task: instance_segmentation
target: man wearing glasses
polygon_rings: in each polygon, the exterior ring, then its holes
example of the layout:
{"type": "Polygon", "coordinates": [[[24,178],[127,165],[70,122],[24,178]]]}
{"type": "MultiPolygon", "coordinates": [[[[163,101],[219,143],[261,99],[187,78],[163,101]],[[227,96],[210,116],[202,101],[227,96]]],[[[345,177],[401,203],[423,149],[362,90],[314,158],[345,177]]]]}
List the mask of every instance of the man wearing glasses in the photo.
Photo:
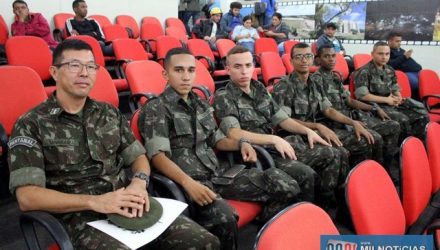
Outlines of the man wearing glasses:
{"type": "Polygon", "coordinates": [[[254,68],[252,55],[246,47],[236,46],[228,53],[226,61],[227,65],[226,69],[231,78],[225,89],[216,92],[214,103],[215,113],[220,122],[220,129],[231,139],[247,138],[251,143],[265,146],[274,159],[276,167],[284,171],[297,181],[301,189],[299,200],[314,201],[326,208],[330,209],[335,208],[335,196],[334,192],[337,188],[337,182],[344,179],[347,165],[342,162],[343,157],[339,150],[335,150],[315,132],[290,118],[286,112],[277,105],[261,82],[252,80],[252,75],[254,68]],[[277,126],[295,135],[284,138],[277,135],[274,130],[277,126]],[[330,178],[332,181],[320,182],[316,172],[323,178],[330,178]],[[319,191],[315,200],[314,193],[315,189],[319,191]]]}
{"type": "Polygon", "coordinates": [[[299,43],[291,50],[291,62],[294,67],[294,72],[282,79],[278,84],[274,86],[274,99],[290,116],[303,125],[318,132],[327,142],[339,147],[343,146],[350,151],[350,165],[352,166],[372,156],[372,144],[383,144],[379,141],[375,141],[371,133],[364,128],[364,124],[358,121],[355,121],[334,109],[322,89],[322,81],[320,77],[314,75],[310,75],[309,70],[314,58],[310,46],[305,43],[299,43]],[[342,124],[339,129],[332,130],[321,123],[318,123],[317,120],[321,114],[326,118],[338,124],[342,124]]]}
{"type": "MultiPolygon", "coordinates": [[[[21,117],[16,123],[9,142],[10,190],[16,197],[22,211],[42,210],[52,213],[64,225],[73,245],[74,249],[130,249],[117,240],[86,224],[87,222],[106,218],[106,214],[114,213],[131,218],[140,217],[149,211],[149,202],[146,188],[149,182],[150,167],[143,147],[134,137],[123,115],[112,105],[94,101],[87,96],[94,85],[98,68],[90,46],[82,41],[69,39],[58,45],[53,54],[53,64],[49,70],[56,83],[57,91],[44,102],[21,117]],[[129,183],[124,167],[129,165],[134,176],[129,183]]],[[[201,249],[210,248],[219,249],[219,239],[185,216],[179,216],[173,223],[160,237],[148,244],[148,248],[161,249],[190,248],[201,249]]]]}

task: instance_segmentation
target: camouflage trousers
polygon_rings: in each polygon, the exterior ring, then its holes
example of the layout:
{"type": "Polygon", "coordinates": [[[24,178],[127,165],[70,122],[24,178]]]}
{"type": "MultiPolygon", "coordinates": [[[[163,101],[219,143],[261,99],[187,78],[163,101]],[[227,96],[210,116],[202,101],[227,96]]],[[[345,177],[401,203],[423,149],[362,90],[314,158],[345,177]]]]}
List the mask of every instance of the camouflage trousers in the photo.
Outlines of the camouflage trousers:
{"type": "Polygon", "coordinates": [[[300,190],[298,183],[291,177],[282,170],[275,168],[271,168],[264,170],[254,168],[243,170],[239,175],[234,178],[232,183],[227,185],[216,185],[214,189],[224,197],[230,199],[245,201],[261,202],[263,205],[263,210],[259,217],[260,220],[264,222],[271,218],[287,206],[296,202],[296,198],[300,190]]]}
{"type": "MultiPolygon", "coordinates": [[[[220,242],[218,238],[210,233],[205,229],[190,219],[182,215],[180,215],[158,238],[141,248],[142,249],[193,249],[220,249],[220,242]]],[[[73,245],[75,249],[118,249],[131,249],[112,237],[90,226],[86,225],[86,222],[92,220],[84,220],[79,224],[70,224],[65,227],[70,236],[73,245]]],[[[104,216],[98,216],[93,220],[105,218],[105,214],[104,216]]],[[[92,217],[88,216],[86,217],[89,219],[92,217]]]]}
{"type": "Polygon", "coordinates": [[[386,120],[384,121],[379,118],[371,116],[369,113],[361,111],[357,111],[359,120],[360,120],[366,124],[368,128],[378,133],[382,137],[383,143],[383,159],[382,164],[385,168],[389,169],[392,167],[398,167],[398,163],[394,160],[399,150],[398,144],[399,142],[399,136],[401,132],[400,126],[398,122],[394,120],[386,120]]]}
{"type": "Polygon", "coordinates": [[[391,119],[397,121],[400,125],[401,131],[399,141],[400,144],[406,137],[411,136],[415,136],[422,140],[424,139],[425,126],[429,121],[429,117],[426,110],[425,111],[422,104],[412,99],[406,99],[404,103],[398,107],[394,107],[386,105],[381,105],[381,107],[388,115],[391,119]]]}

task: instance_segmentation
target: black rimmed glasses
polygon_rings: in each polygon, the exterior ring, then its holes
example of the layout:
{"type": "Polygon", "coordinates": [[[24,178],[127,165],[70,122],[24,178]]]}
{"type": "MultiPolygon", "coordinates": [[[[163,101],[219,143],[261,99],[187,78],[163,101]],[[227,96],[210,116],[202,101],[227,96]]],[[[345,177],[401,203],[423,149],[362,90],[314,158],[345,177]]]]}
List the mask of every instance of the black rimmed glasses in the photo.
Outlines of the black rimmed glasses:
{"type": "Polygon", "coordinates": [[[299,54],[293,55],[293,59],[297,61],[301,61],[305,59],[310,60],[314,58],[314,55],[312,53],[308,53],[306,54],[299,54]]]}
{"type": "Polygon", "coordinates": [[[82,72],[85,66],[87,72],[90,74],[96,74],[97,70],[99,69],[99,65],[98,65],[94,63],[88,63],[84,64],[80,62],[76,61],[69,61],[71,62],[66,62],[53,65],[59,68],[64,65],[67,65],[68,68],[71,73],[77,73],[82,72]]]}

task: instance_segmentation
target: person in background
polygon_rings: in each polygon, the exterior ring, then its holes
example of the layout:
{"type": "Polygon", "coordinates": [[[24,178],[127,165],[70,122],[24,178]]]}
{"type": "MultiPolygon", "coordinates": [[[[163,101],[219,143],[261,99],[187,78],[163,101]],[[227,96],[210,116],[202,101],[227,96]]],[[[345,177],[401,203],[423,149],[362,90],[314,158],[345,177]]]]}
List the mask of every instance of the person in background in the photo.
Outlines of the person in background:
{"type": "Polygon", "coordinates": [[[400,33],[395,32],[391,32],[388,37],[388,44],[390,47],[390,59],[388,63],[393,69],[403,71],[408,77],[411,86],[412,96],[413,99],[419,100],[419,81],[418,72],[422,69],[421,65],[416,62],[412,57],[413,49],[405,50],[401,48],[402,36],[400,33]]]}
{"type": "Polygon", "coordinates": [[[52,34],[51,34],[49,25],[47,21],[42,14],[38,13],[30,13],[28,6],[26,2],[21,0],[17,0],[12,3],[13,11],[15,17],[15,21],[11,25],[11,30],[12,36],[35,36],[40,37],[45,40],[51,50],[52,50],[59,44],[53,38],[52,34]]]}
{"type": "Polygon", "coordinates": [[[228,13],[224,14],[219,24],[223,27],[221,28],[229,33],[233,31],[236,26],[241,25],[243,21],[242,22],[243,16],[239,13],[242,8],[242,4],[239,2],[232,2],[230,5],[230,9],[228,13]]]}
{"type": "Polygon", "coordinates": [[[190,35],[191,31],[189,24],[189,21],[192,20],[192,25],[193,27],[196,21],[200,16],[202,7],[202,4],[200,0],[180,0],[179,5],[179,19],[181,19],[185,26],[187,34],[190,35]]]}
{"type": "Polygon", "coordinates": [[[288,37],[290,30],[289,26],[286,23],[282,22],[282,14],[276,12],[276,13],[273,14],[271,23],[262,27],[258,27],[258,32],[264,32],[265,37],[270,37],[274,39],[277,42],[280,55],[284,55],[284,42],[289,39],[288,38],[288,37]]]}
{"type": "Polygon", "coordinates": [[[325,23],[324,33],[318,38],[317,43],[317,49],[326,44],[330,44],[334,48],[335,52],[345,56],[345,49],[342,44],[341,41],[336,38],[335,35],[338,27],[337,27],[336,23],[330,22],[326,24],[325,23]]]}
{"type": "Polygon", "coordinates": [[[259,39],[260,38],[258,33],[256,29],[252,27],[252,20],[251,16],[248,15],[243,18],[243,25],[239,25],[235,27],[232,33],[231,38],[232,40],[236,41],[237,44],[245,47],[249,49],[252,54],[254,54],[254,50],[255,40],[259,39]]]}
{"type": "Polygon", "coordinates": [[[222,12],[220,8],[215,7],[210,10],[210,19],[204,20],[194,26],[192,31],[196,36],[197,38],[205,40],[210,46],[212,50],[217,51],[216,42],[217,39],[226,38],[228,37],[228,33],[224,30],[223,30],[221,24],[220,26],[220,21],[222,17],[222,12]]]}

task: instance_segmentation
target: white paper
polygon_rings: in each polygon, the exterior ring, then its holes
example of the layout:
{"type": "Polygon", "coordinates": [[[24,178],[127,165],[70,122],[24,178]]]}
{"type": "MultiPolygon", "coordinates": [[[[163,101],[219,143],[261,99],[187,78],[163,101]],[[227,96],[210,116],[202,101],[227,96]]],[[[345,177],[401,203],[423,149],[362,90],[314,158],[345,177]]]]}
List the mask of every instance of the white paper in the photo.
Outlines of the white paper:
{"type": "Polygon", "coordinates": [[[87,223],[89,225],[113,237],[127,246],[132,249],[136,249],[139,248],[155,239],[162,234],[183,211],[187,206],[187,204],[176,200],[163,198],[159,198],[153,197],[162,205],[163,209],[163,213],[161,217],[157,223],[141,232],[140,233],[120,228],[108,222],[108,220],[100,220],[87,223]]]}

